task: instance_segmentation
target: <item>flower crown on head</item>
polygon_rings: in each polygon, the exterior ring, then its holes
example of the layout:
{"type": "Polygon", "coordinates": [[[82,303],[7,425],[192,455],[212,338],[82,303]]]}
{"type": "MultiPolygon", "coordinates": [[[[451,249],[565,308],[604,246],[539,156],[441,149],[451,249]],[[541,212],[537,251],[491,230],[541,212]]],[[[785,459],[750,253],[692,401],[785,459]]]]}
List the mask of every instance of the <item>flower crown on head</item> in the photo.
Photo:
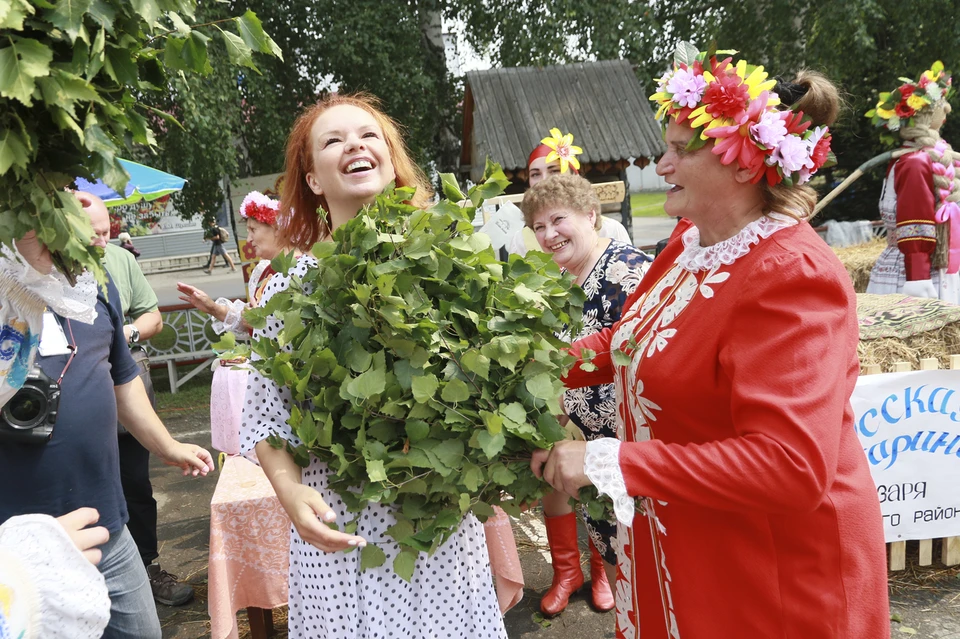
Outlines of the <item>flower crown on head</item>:
{"type": "Polygon", "coordinates": [[[240,213],[243,218],[254,219],[264,224],[271,226],[275,225],[280,205],[278,201],[267,196],[258,191],[252,191],[244,197],[240,207],[240,213]]]}
{"type": "Polygon", "coordinates": [[[737,161],[740,167],[752,171],[754,184],[764,178],[773,186],[782,182],[788,186],[804,184],[821,168],[836,163],[830,149],[831,135],[827,126],[811,127],[812,120],[801,112],[777,109],[781,99],[773,89],[776,85],[761,66],[750,65],[742,59],[734,65],[730,56],[718,61],[717,54],[731,56],[738,52],[730,50],[701,52],[692,44],[681,42],[676,51],[673,69],[658,80],[658,91],[649,98],[660,105],[655,118],[665,123],[665,116],[674,118],[678,124],[687,123],[696,133],[687,145],[688,150],[700,149],[712,138],[716,141],[712,149],[724,165],[737,161]]]}
{"type": "Polygon", "coordinates": [[[569,165],[578,171],[580,168],[580,163],[576,156],[583,152],[582,148],[573,145],[573,137],[572,133],[562,134],[558,128],[550,128],[550,136],[542,139],[541,143],[552,149],[545,157],[545,162],[548,164],[559,159],[560,165],[560,172],[565,173],[569,165]]]}
{"type": "Polygon", "coordinates": [[[943,63],[938,60],[927,70],[922,73],[917,81],[903,77],[899,78],[902,84],[892,92],[880,93],[876,107],[866,112],[865,116],[871,119],[875,126],[894,132],[905,126],[909,127],[914,125],[914,118],[918,113],[947,99],[952,91],[952,80],[949,71],[945,71],[943,63]]]}

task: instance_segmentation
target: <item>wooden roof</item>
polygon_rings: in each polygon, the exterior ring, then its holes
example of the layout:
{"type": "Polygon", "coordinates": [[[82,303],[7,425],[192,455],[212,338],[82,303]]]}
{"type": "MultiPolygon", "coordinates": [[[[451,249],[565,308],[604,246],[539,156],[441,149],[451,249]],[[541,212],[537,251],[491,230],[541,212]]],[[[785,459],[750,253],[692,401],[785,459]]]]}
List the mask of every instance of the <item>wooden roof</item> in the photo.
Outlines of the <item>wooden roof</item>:
{"type": "Polygon", "coordinates": [[[660,125],[655,121],[648,95],[626,59],[542,67],[517,67],[468,72],[466,76],[463,139],[460,162],[462,171],[481,175],[486,157],[501,164],[506,171],[525,169],[528,155],[554,127],[574,135],[574,144],[585,150],[578,158],[585,163],[613,163],[631,158],[656,158],[665,152],[660,125]]]}

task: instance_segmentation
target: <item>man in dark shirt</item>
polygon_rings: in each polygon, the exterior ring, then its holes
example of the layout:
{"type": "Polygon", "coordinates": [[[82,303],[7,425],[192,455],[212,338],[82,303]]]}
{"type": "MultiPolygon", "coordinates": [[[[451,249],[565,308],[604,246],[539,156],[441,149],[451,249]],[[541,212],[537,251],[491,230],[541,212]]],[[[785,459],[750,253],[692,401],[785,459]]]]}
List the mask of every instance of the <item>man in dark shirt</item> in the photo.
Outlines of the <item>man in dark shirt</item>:
{"type": "Polygon", "coordinates": [[[182,467],[184,474],[205,475],[214,468],[210,454],[200,447],[174,441],[153,410],[126,343],[119,305],[107,300],[119,300],[118,290],[110,282],[98,292],[95,323],[89,325],[50,315],[35,362],[52,380],[60,379],[61,389],[57,418],[51,439],[43,444],[0,442],[0,523],[13,516],[30,513],[48,514],[56,517],[88,505],[100,512],[99,524],[107,528],[111,539],[101,548],[103,555],[98,567],[103,575],[111,598],[111,618],[104,638],[161,639],[161,630],[145,568],[125,524],[128,517],[120,481],[116,427],[118,418],[146,448],[163,459],[166,464],[182,467]],[[56,344],[59,330],[66,345],[53,355],[43,345],[56,344]]]}

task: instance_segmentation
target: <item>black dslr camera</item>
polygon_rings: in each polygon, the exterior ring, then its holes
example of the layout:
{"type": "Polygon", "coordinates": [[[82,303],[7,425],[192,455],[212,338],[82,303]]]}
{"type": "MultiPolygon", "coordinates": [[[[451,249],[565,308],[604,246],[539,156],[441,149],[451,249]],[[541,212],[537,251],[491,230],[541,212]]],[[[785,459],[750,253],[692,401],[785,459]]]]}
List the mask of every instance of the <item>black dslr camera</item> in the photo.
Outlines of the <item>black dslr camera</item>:
{"type": "Polygon", "coordinates": [[[0,442],[13,442],[39,444],[46,444],[52,436],[57,416],[61,389],[59,384],[44,373],[38,366],[34,365],[28,374],[23,386],[0,410],[0,442]]]}

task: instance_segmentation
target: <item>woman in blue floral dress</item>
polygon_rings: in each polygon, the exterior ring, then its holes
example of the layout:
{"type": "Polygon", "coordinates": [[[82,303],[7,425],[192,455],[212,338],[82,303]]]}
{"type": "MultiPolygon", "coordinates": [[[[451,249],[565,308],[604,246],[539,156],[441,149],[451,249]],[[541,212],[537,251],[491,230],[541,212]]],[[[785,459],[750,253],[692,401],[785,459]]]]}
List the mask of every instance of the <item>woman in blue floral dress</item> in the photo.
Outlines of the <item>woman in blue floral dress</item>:
{"type": "MultiPolygon", "coordinates": [[[[587,298],[583,308],[583,327],[579,333],[560,335],[570,341],[598,332],[619,320],[625,300],[637,287],[651,259],[632,245],[616,240],[600,237],[598,231],[602,223],[600,203],[591,184],[584,178],[570,174],[561,174],[542,181],[526,192],[521,206],[527,226],[532,229],[543,251],[551,253],[556,263],[576,276],[576,282],[585,291],[587,298]]],[[[575,515],[564,494],[552,493],[543,499],[546,526],[554,572],[553,584],[541,600],[541,611],[548,616],[559,614],[566,606],[572,593],[582,586],[584,579],[581,568],[575,515]]],[[[617,436],[617,414],[613,383],[569,390],[563,396],[564,410],[588,440],[617,436]]],[[[606,570],[613,572],[616,561],[615,543],[616,525],[611,521],[593,519],[585,515],[591,550],[592,605],[599,611],[611,610],[615,606],[606,570]]]]}

